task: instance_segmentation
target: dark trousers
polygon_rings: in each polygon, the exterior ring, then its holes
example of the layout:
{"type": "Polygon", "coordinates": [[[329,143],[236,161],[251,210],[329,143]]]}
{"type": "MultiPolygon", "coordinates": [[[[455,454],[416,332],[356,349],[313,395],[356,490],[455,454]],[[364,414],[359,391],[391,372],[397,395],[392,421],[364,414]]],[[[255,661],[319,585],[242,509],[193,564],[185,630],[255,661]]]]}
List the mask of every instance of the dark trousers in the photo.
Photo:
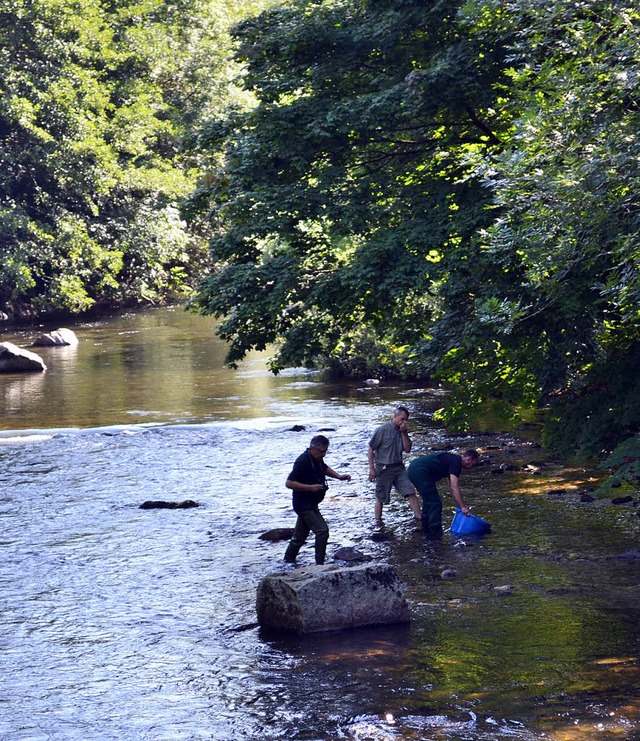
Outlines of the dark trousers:
{"type": "Polygon", "coordinates": [[[300,549],[305,542],[311,531],[315,533],[315,561],[318,566],[324,564],[326,551],[329,535],[329,531],[328,526],[317,507],[315,508],[298,514],[292,537],[285,553],[284,560],[288,562],[294,562],[300,549]]]}
{"type": "Polygon", "coordinates": [[[431,462],[425,457],[417,459],[409,465],[407,472],[410,480],[416,488],[422,499],[422,533],[431,539],[439,539],[443,537],[442,516],[442,503],[436,487],[434,475],[438,475],[435,470],[431,470],[431,463],[434,467],[438,466],[437,462],[431,462]]]}

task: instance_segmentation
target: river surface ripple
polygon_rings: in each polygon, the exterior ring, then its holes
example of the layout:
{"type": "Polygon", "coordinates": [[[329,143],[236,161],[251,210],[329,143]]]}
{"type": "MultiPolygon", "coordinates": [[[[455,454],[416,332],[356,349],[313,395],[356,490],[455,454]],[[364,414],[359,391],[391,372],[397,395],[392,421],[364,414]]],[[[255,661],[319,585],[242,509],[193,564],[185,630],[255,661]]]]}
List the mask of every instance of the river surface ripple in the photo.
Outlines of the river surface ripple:
{"type": "MultiPolygon", "coordinates": [[[[4,379],[6,411],[0,443],[0,615],[0,738],[7,741],[241,739],[476,741],[551,739],[557,741],[639,738],[638,583],[640,559],[618,557],[638,549],[638,519],[630,508],[580,505],[544,492],[559,485],[576,492],[592,475],[551,464],[530,442],[513,438],[451,438],[432,423],[431,414],[443,402],[437,390],[402,386],[341,386],[324,382],[319,375],[294,369],[273,380],[259,356],[211,389],[202,385],[210,357],[190,348],[189,391],[172,389],[149,400],[153,379],[130,380],[135,405],[119,403],[105,417],[91,411],[96,392],[85,378],[86,398],[72,397],[80,412],[48,409],[49,427],[38,427],[29,388],[14,392],[23,379],[4,379]],[[294,525],[289,494],[283,484],[293,461],[319,429],[331,439],[327,463],[352,475],[352,483],[334,482],[322,507],[331,529],[329,559],[339,546],[351,546],[395,566],[407,587],[412,624],[285,639],[264,635],[255,624],[255,586],[264,575],[283,569],[284,544],[259,540],[266,529],[294,525]],[[405,504],[397,499],[384,512],[389,541],[374,541],[372,486],[367,482],[366,447],[372,428],[388,418],[396,402],[411,407],[416,455],[438,447],[483,447],[487,465],[471,472],[462,486],[475,510],[493,523],[493,533],[479,542],[456,541],[448,535],[440,550],[422,541],[405,504]],[[150,499],[199,501],[198,509],[141,511],[139,504],[150,499]],[[493,475],[494,465],[519,459],[512,473],[493,475]],[[523,472],[521,464],[538,458],[538,477],[523,472]],[[456,572],[455,580],[441,579],[444,568],[456,572]],[[20,425],[18,397],[28,411],[20,425]]],[[[122,319],[73,328],[90,336],[103,355],[109,335],[126,355],[132,346],[121,347],[122,319]]],[[[176,363],[176,342],[184,358],[183,318],[164,362],[161,347],[153,350],[164,390],[172,363],[176,387],[184,377],[176,363]]],[[[168,325],[172,315],[162,310],[145,319],[127,318],[128,342],[168,325]]],[[[301,566],[314,562],[310,543],[301,551],[301,566]]],[[[202,318],[195,318],[194,343],[202,343],[202,318]]],[[[122,374],[123,364],[107,351],[108,362],[122,374]]],[[[105,367],[91,358],[102,385],[105,367]]]]}

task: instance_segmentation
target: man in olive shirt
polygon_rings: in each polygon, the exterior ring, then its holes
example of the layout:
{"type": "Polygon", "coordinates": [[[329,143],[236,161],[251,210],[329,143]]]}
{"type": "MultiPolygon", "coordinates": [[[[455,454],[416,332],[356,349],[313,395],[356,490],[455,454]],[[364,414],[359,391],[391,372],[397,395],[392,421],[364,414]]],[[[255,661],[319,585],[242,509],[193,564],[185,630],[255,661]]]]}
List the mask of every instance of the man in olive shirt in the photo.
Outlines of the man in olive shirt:
{"type": "Polygon", "coordinates": [[[368,454],[369,470],[369,480],[376,483],[375,519],[381,522],[383,505],[390,503],[390,492],[393,487],[406,498],[414,514],[415,519],[419,521],[421,517],[420,505],[413,485],[409,479],[403,461],[403,453],[409,453],[412,445],[407,428],[409,412],[405,406],[400,406],[395,409],[391,422],[384,423],[376,429],[369,442],[368,454]]]}

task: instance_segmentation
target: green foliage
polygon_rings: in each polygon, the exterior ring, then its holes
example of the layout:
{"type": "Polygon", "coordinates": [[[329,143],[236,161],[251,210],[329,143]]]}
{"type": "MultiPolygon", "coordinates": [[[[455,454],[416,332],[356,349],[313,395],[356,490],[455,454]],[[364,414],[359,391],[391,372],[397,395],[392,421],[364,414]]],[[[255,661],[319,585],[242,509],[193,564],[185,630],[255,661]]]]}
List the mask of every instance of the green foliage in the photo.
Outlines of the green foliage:
{"type": "Polygon", "coordinates": [[[596,495],[605,495],[610,494],[611,490],[624,482],[636,487],[640,484],[640,436],[634,435],[618,445],[608,457],[599,466],[608,471],[613,475],[596,490],[596,495]]]}
{"type": "Polygon", "coordinates": [[[309,2],[299,0],[244,22],[237,29],[240,61],[247,66],[246,85],[257,101],[255,108],[212,123],[202,132],[201,144],[220,154],[221,169],[194,195],[193,209],[209,209],[216,234],[211,249],[218,268],[203,285],[197,302],[202,311],[223,318],[219,334],[230,342],[229,363],[237,362],[250,349],[277,342],[273,370],[288,364],[319,364],[347,372],[416,374],[426,369],[414,349],[429,337],[429,325],[442,311],[439,288],[467,248],[470,235],[492,218],[485,208],[489,193],[479,182],[465,178],[468,153],[497,146],[504,124],[492,86],[501,76],[499,34],[488,33],[479,40],[457,18],[459,3],[377,2],[309,2]]]}
{"type": "Polygon", "coordinates": [[[194,189],[201,157],[185,150],[184,141],[206,116],[219,109],[232,95],[233,68],[227,61],[231,43],[227,28],[245,13],[266,4],[196,0],[11,0],[0,7],[0,154],[3,176],[0,186],[0,310],[82,312],[94,305],[151,301],[187,293],[200,278],[208,259],[203,241],[178,215],[179,202],[194,189]]]}
{"type": "Polygon", "coordinates": [[[192,213],[209,217],[214,234],[212,253],[216,266],[196,299],[201,311],[221,317],[220,334],[230,342],[229,362],[236,363],[250,349],[276,343],[273,370],[303,362],[357,375],[430,375],[452,389],[441,418],[458,429],[487,428],[488,416],[513,422],[522,407],[549,406],[545,442],[562,454],[604,455],[638,429],[639,275],[640,106],[638,102],[640,14],[630,2],[583,0],[574,3],[482,0],[432,2],[377,0],[295,0],[242,23],[236,33],[247,93],[256,99],[253,109],[232,109],[203,128],[198,142],[215,164],[190,201],[192,213]]]}
{"type": "MultiPolygon", "coordinates": [[[[441,286],[446,310],[432,331],[433,341],[424,346],[425,356],[432,356],[438,377],[453,388],[451,401],[440,415],[449,424],[464,429],[481,426],[485,411],[503,403],[506,410],[536,403],[550,407],[543,442],[562,455],[603,456],[639,428],[637,365],[639,352],[638,247],[640,222],[637,206],[640,109],[635,99],[640,70],[637,54],[640,16],[632,4],[591,1],[570,4],[555,2],[536,5],[524,1],[507,3],[508,24],[515,30],[508,60],[509,93],[504,102],[514,129],[503,147],[473,158],[473,171],[494,192],[493,223],[474,235],[473,271],[452,265],[452,280],[441,286]]],[[[487,20],[485,3],[468,3],[466,17],[487,20]]]]}
{"type": "Polygon", "coordinates": [[[473,318],[476,326],[487,325],[487,306],[493,316],[493,333],[501,333],[513,363],[530,372],[540,391],[540,401],[550,405],[551,411],[544,442],[564,455],[577,451],[587,455],[602,455],[639,428],[637,365],[640,312],[638,298],[640,214],[637,208],[640,144],[640,108],[635,98],[640,71],[639,47],[640,15],[633,4],[590,1],[575,3],[551,2],[542,7],[525,2],[510,2],[511,21],[519,27],[510,69],[514,135],[506,149],[478,167],[495,193],[500,216],[480,237],[489,262],[481,261],[476,291],[480,309],[473,318]]]}
{"type": "Polygon", "coordinates": [[[588,457],[600,457],[608,455],[615,447],[640,429],[640,382],[637,371],[640,361],[640,344],[634,343],[628,348],[615,348],[585,372],[579,390],[574,388],[551,399],[549,419],[545,432],[545,443],[564,456],[576,452],[588,457]]]}

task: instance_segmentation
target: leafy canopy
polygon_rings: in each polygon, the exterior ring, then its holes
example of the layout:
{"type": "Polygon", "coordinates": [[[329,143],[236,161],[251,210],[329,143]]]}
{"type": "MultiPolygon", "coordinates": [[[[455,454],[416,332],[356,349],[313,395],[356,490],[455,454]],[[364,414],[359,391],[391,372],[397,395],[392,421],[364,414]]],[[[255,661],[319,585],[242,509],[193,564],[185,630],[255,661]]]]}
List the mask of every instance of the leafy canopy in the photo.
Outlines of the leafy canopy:
{"type": "Polygon", "coordinates": [[[200,158],[184,150],[185,137],[231,97],[231,69],[227,61],[230,45],[227,28],[243,14],[264,4],[195,0],[9,0],[0,6],[0,153],[3,175],[0,185],[0,308],[12,313],[86,310],[95,304],[118,304],[158,299],[187,291],[199,277],[208,259],[202,240],[188,231],[179,211],[180,200],[193,189],[200,158]]]}
{"type": "Polygon", "coordinates": [[[191,200],[194,212],[207,213],[214,233],[212,253],[216,268],[199,289],[200,310],[221,317],[220,334],[230,342],[228,361],[235,364],[250,349],[276,345],[272,369],[302,363],[357,373],[436,375],[453,393],[441,417],[459,429],[481,424],[487,407],[508,417],[521,406],[546,405],[550,411],[544,439],[562,453],[602,454],[639,429],[640,395],[637,378],[639,304],[638,263],[639,12],[631,2],[607,0],[531,1],[295,0],[242,23],[237,29],[238,59],[246,67],[245,86],[257,103],[248,111],[233,110],[204,127],[199,143],[219,164],[191,200]]]}
{"type": "MultiPolygon", "coordinates": [[[[640,145],[640,111],[637,94],[640,71],[640,13],[632,3],[589,0],[570,4],[555,2],[536,7],[525,1],[508,4],[511,21],[519,30],[512,47],[511,91],[514,132],[507,147],[477,167],[493,192],[500,215],[481,237],[494,269],[482,276],[474,325],[500,337],[512,366],[533,376],[539,399],[552,407],[545,441],[565,454],[575,450],[598,456],[637,430],[640,419],[640,390],[633,367],[637,365],[640,312],[638,274],[640,215],[637,205],[640,145]]],[[[496,363],[488,367],[487,380],[496,374],[496,363]]]]}
{"type": "Polygon", "coordinates": [[[377,370],[412,369],[414,349],[429,336],[429,326],[442,312],[442,284],[448,281],[453,265],[475,260],[469,237],[482,225],[489,225],[488,192],[478,181],[467,177],[467,154],[499,147],[507,121],[500,112],[503,46],[499,35],[486,30],[476,37],[459,18],[459,2],[306,2],[299,0],[243,22],[236,30],[240,60],[246,67],[245,85],[257,100],[254,108],[211,123],[202,134],[202,145],[224,152],[224,166],[200,196],[210,209],[215,235],[211,249],[217,268],[200,289],[200,309],[222,318],[219,334],[230,342],[229,362],[239,361],[248,350],[278,342],[272,369],[298,364],[361,368],[364,347],[374,353],[377,370]]]}

